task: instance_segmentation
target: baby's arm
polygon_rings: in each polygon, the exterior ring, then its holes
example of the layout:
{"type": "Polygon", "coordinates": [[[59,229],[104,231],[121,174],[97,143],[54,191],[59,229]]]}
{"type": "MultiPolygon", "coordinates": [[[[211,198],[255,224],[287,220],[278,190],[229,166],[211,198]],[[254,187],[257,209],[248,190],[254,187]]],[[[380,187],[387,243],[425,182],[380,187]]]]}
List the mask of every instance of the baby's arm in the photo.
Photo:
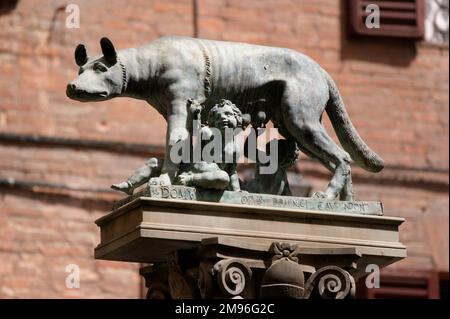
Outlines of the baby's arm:
{"type": "Polygon", "coordinates": [[[180,184],[188,186],[198,186],[203,188],[210,189],[225,190],[228,186],[230,182],[230,178],[226,172],[221,170],[216,170],[216,171],[197,173],[184,173],[178,176],[180,184]]]}

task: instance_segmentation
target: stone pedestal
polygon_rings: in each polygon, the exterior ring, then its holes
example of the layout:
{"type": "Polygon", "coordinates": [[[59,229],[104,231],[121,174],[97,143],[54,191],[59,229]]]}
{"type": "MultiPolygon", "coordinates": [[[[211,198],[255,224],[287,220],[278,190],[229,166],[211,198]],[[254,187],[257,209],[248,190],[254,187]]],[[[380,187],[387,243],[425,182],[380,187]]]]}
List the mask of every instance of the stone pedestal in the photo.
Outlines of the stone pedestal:
{"type": "Polygon", "coordinates": [[[145,263],[150,265],[141,269],[141,275],[145,277],[148,290],[147,298],[278,298],[282,297],[299,298],[348,298],[354,295],[354,280],[366,274],[366,265],[375,264],[380,268],[406,257],[406,249],[399,241],[398,227],[404,220],[399,218],[362,214],[327,211],[232,204],[145,197],[136,197],[95,222],[101,229],[101,241],[95,250],[95,259],[145,263]]]}

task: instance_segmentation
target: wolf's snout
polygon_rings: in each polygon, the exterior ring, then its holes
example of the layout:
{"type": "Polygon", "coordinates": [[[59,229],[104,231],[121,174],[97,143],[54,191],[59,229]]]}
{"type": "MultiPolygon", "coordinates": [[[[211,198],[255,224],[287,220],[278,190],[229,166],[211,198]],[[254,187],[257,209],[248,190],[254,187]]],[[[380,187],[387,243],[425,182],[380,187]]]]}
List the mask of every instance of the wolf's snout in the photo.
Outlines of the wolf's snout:
{"type": "Polygon", "coordinates": [[[76,85],[72,83],[70,83],[67,85],[66,92],[67,96],[69,96],[69,97],[75,93],[76,89],[76,85]]]}

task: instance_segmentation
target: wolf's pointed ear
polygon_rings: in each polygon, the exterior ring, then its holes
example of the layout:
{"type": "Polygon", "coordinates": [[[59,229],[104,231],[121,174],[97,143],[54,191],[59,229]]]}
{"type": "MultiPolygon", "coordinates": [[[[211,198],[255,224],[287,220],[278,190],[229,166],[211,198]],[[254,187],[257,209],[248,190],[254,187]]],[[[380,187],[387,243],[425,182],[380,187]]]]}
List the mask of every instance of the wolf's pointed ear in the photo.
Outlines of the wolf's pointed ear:
{"type": "Polygon", "coordinates": [[[87,63],[88,59],[88,55],[86,47],[82,44],[80,44],[76,47],[75,54],[75,60],[77,65],[80,66],[81,66],[87,63]]]}
{"type": "Polygon", "coordinates": [[[108,38],[104,37],[100,40],[100,43],[102,51],[102,52],[107,62],[114,64],[117,62],[117,54],[113,44],[112,43],[108,38]]]}

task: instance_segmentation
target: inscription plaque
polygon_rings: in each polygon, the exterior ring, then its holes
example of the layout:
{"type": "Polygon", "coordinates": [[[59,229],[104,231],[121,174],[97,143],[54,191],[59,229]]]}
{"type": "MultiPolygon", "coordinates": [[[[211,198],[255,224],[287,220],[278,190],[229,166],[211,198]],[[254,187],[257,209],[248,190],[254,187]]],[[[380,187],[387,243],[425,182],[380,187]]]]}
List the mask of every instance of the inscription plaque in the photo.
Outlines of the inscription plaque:
{"type": "Polygon", "coordinates": [[[219,191],[182,186],[172,185],[168,186],[154,185],[150,185],[143,190],[115,203],[112,210],[114,210],[139,197],[145,197],[192,201],[204,201],[234,204],[238,204],[246,206],[252,206],[271,207],[285,209],[330,212],[371,215],[383,216],[383,207],[381,202],[371,201],[336,201],[323,199],[289,196],[283,196],[242,192],[224,191],[219,191]]]}

